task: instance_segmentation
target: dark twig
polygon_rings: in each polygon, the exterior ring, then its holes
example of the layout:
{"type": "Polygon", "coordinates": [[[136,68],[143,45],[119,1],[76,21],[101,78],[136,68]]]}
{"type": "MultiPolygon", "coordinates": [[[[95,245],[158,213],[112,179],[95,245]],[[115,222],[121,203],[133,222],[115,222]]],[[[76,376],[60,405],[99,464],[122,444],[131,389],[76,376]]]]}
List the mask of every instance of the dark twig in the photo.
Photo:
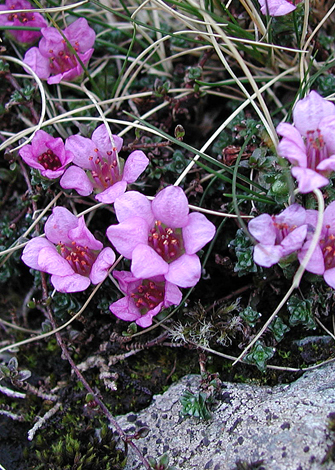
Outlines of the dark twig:
{"type": "MultiPolygon", "coordinates": [[[[147,470],[151,468],[148,461],[146,459],[135,444],[131,441],[129,441],[129,436],[127,436],[101,399],[96,394],[83,376],[74,362],[67,349],[59,332],[54,333],[57,341],[62,351],[63,355],[67,360],[80,381],[88,392],[94,397],[94,400],[100,408],[105,416],[116,430],[118,434],[125,444],[125,445],[129,444],[139,457],[147,470]]],[[[43,295],[44,299],[48,299],[48,292],[46,279],[46,275],[42,271],[41,275],[43,295]]],[[[51,323],[53,329],[57,328],[50,306],[47,303],[46,308],[48,318],[51,323]]]]}
{"type": "Polygon", "coordinates": [[[7,72],[4,76],[4,78],[8,80],[14,89],[18,91],[24,100],[24,102],[11,102],[10,106],[6,106],[7,110],[11,106],[16,105],[24,105],[28,108],[31,113],[33,120],[33,124],[37,124],[38,120],[39,122],[39,117],[35,109],[31,100],[27,101],[25,97],[21,90],[20,86],[16,80],[10,72],[7,72]]]}

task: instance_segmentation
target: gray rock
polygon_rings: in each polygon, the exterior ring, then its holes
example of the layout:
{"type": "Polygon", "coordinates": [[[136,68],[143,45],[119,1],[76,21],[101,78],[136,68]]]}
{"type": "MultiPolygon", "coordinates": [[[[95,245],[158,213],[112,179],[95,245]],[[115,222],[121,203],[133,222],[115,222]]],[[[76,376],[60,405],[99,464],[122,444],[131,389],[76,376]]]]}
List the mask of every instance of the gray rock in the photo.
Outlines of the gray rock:
{"type": "MultiPolygon", "coordinates": [[[[224,383],[224,399],[218,405],[211,420],[205,421],[191,417],[180,417],[181,406],[179,398],[187,388],[195,392],[199,391],[200,377],[196,375],[186,376],[179,382],[171,386],[164,394],[155,396],[151,405],[134,417],[134,413],[117,418],[124,431],[134,432],[136,428],[146,425],[152,430],[147,437],[135,442],[144,454],[157,458],[167,451],[171,464],[182,470],[234,470],[237,460],[243,460],[249,463],[263,459],[263,467],[267,470],[335,470],[335,462],[321,464],[328,448],[335,441],[335,432],[330,432],[327,428],[327,417],[331,412],[335,412],[335,364],[330,364],[321,368],[306,373],[296,381],[288,385],[279,385],[272,388],[253,385],[224,383]]],[[[144,468],[136,456],[130,450],[126,470],[132,470],[144,468]]]]}

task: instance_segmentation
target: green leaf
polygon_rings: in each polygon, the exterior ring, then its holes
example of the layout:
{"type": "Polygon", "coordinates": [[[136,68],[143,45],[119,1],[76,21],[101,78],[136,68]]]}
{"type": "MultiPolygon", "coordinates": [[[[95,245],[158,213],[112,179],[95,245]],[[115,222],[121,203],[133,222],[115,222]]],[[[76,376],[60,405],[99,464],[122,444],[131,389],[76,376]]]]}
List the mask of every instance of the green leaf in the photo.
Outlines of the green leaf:
{"type": "Polygon", "coordinates": [[[186,389],[180,400],[183,407],[181,411],[181,415],[187,415],[192,416],[206,420],[211,419],[211,414],[208,410],[206,400],[207,402],[207,395],[201,392],[196,394],[186,389]]]}
{"type": "Polygon", "coordinates": [[[244,359],[247,363],[256,365],[261,372],[265,372],[267,361],[274,356],[275,348],[265,346],[264,344],[259,341],[258,340],[253,347],[250,353],[244,359]]]}
{"type": "Polygon", "coordinates": [[[237,272],[239,277],[247,274],[252,273],[261,272],[262,268],[258,267],[253,260],[253,244],[251,240],[245,233],[243,229],[238,229],[236,233],[235,239],[230,242],[229,247],[233,247],[237,258],[237,262],[234,268],[234,272],[237,272]]]}
{"type": "Polygon", "coordinates": [[[288,332],[290,329],[282,320],[280,317],[276,317],[274,321],[270,324],[269,329],[273,334],[276,341],[279,342],[282,340],[286,332],[288,332]]]}
{"type": "Polygon", "coordinates": [[[313,316],[312,309],[312,301],[308,299],[304,300],[299,298],[297,295],[293,295],[287,302],[287,308],[290,314],[289,322],[291,326],[296,326],[300,324],[304,326],[308,329],[316,329],[316,324],[313,316]]]}
{"type": "Polygon", "coordinates": [[[261,316],[262,315],[258,312],[254,310],[253,310],[251,306],[248,306],[246,309],[242,310],[239,314],[240,317],[245,321],[252,327],[254,327],[257,321],[261,316]]]}

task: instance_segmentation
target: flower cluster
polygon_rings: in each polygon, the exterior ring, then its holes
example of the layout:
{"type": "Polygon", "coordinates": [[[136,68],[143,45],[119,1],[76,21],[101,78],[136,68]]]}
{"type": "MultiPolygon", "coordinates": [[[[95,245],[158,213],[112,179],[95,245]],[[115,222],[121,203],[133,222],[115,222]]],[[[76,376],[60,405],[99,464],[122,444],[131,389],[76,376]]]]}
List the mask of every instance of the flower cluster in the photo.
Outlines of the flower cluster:
{"type": "Polygon", "coordinates": [[[82,196],[88,196],[93,192],[97,193],[95,197],[99,202],[108,203],[114,203],[117,198],[125,192],[128,184],[134,183],[149,164],[149,160],[143,152],[138,150],[131,152],[125,163],[117,157],[123,145],[123,139],[115,135],[112,136],[112,143],[106,127],[103,123],[93,133],[91,139],[77,135],[68,137],[64,144],[61,138],[55,138],[41,130],[37,131],[30,144],[25,145],[19,150],[19,154],[26,163],[33,168],[38,169],[44,178],[55,179],[61,177],[60,184],[63,189],[74,189],[82,196]]]}
{"type": "Polygon", "coordinates": [[[39,43],[38,47],[34,47],[28,50],[24,57],[24,62],[32,68],[39,78],[46,80],[48,84],[56,84],[63,80],[69,81],[78,80],[83,74],[82,64],[87,65],[93,53],[93,47],[95,40],[95,33],[93,29],[88,26],[87,20],[83,18],[79,18],[62,31],[63,35],[56,28],[50,27],[46,27],[41,29],[42,38],[39,43]]]}
{"type": "Polygon", "coordinates": [[[115,261],[115,255],[112,249],[108,247],[104,248],[102,243],[95,238],[86,226],[83,216],[78,218],[71,213],[66,208],[56,207],[44,226],[46,238],[35,238],[29,241],[22,254],[22,260],[31,268],[51,274],[51,282],[57,291],[70,293],[86,290],[91,283],[98,284],[106,278],[109,269],[115,261]]]}
{"type": "Polygon", "coordinates": [[[311,91],[305,98],[297,102],[293,110],[293,120],[294,126],[288,123],[281,123],[277,128],[277,133],[283,137],[278,146],[278,154],[288,159],[293,166],[292,170],[292,174],[298,181],[298,187],[300,192],[307,193],[327,185],[329,181],[327,177],[335,168],[335,105],[321,97],[317,92],[311,91]]]}
{"type": "MultiPolygon", "coordinates": [[[[267,214],[263,214],[250,221],[248,227],[250,232],[258,242],[254,248],[254,261],[261,266],[265,267],[269,267],[277,263],[282,259],[293,253],[297,253],[298,260],[302,263],[309,248],[317,225],[318,213],[316,210],[306,210],[296,204],[294,204],[277,216],[270,216],[267,214]]],[[[322,275],[326,283],[330,286],[335,289],[335,202],[333,202],[325,209],[322,228],[320,239],[305,269],[313,274],[322,275]]]]}
{"type": "MultiPolygon", "coordinates": [[[[0,26],[25,26],[31,28],[43,28],[47,27],[47,22],[39,12],[28,12],[23,11],[35,8],[26,0],[6,0],[5,4],[0,6],[0,22],[0,26]],[[1,13],[12,10],[14,12],[8,13],[1,13]]],[[[11,30],[7,30],[7,35],[18,43],[28,46],[32,44],[41,37],[41,31],[21,30],[11,30]]]]}
{"type": "MultiPolygon", "coordinates": [[[[181,303],[182,294],[178,287],[192,287],[199,281],[201,274],[200,261],[196,253],[215,236],[215,226],[201,213],[190,213],[186,196],[181,188],[173,186],[166,187],[151,201],[136,191],[125,192],[128,183],[134,182],[147,166],[149,161],[142,151],[135,151],[130,154],[123,168],[117,163],[117,154],[122,148],[122,139],[113,135],[113,144],[104,124],[94,131],[91,139],[78,136],[70,136],[64,144],[61,139],[51,137],[43,131],[38,131],[30,144],[21,148],[20,155],[29,165],[40,170],[43,175],[49,178],[56,178],[63,174],[60,183],[63,188],[74,189],[82,196],[88,196],[94,191],[100,191],[95,198],[105,203],[113,203],[119,224],[109,226],[106,233],[109,240],[118,252],[131,260],[131,272],[117,271],[113,273],[126,297],[110,305],[111,313],[124,320],[133,321],[143,327],[151,325],[153,316],[164,308],[181,303]],[[65,170],[65,165],[74,163],[65,170]]],[[[56,207],[44,226],[46,238],[35,238],[27,243],[21,259],[32,268],[51,274],[51,283],[59,292],[75,292],[85,290],[91,283],[96,284],[104,280],[115,259],[112,248],[104,248],[101,242],[95,239],[86,227],[83,217],[77,218],[65,208],[56,207]]]]}
{"type": "MultiPolygon", "coordinates": [[[[335,105],[322,97],[316,91],[311,91],[306,97],[298,101],[293,110],[293,125],[288,123],[281,123],[277,128],[277,133],[283,137],[278,146],[278,154],[288,159],[292,165],[291,172],[298,182],[299,191],[306,194],[329,184],[329,176],[335,169],[335,105]]],[[[269,267],[292,254],[295,253],[298,260],[302,263],[311,244],[317,225],[318,213],[314,210],[306,210],[297,204],[293,204],[278,215],[274,216],[263,214],[250,221],[248,225],[249,232],[257,242],[254,248],[254,262],[261,266],[269,267]]],[[[306,271],[323,276],[326,283],[335,289],[335,201],[325,209],[323,224],[320,239],[306,267],[306,271]]]]}

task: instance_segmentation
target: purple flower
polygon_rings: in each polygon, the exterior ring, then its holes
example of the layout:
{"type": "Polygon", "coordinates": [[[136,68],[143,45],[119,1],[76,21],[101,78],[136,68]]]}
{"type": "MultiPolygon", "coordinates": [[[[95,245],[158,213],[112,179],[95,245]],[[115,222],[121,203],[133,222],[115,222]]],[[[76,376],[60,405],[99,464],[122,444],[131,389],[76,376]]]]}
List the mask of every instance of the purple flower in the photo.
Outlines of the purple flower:
{"type": "MultiPolygon", "coordinates": [[[[42,15],[36,12],[25,12],[24,10],[34,8],[27,0],[6,0],[5,6],[0,4],[0,26],[21,26],[43,28],[47,26],[47,22],[42,15]],[[7,11],[9,10],[23,10],[19,13],[1,14],[2,11],[7,11]]],[[[17,30],[8,30],[5,32],[17,42],[23,45],[30,45],[36,41],[41,35],[41,31],[17,30]]]]}
{"type": "Polygon", "coordinates": [[[278,146],[278,153],[289,160],[293,166],[291,171],[293,176],[298,180],[299,190],[303,193],[307,193],[324,186],[330,182],[327,177],[335,168],[335,105],[321,97],[317,92],[311,91],[305,98],[299,101],[294,108],[293,113],[294,126],[287,123],[282,123],[277,127],[277,131],[283,138],[278,146]]]}
{"type": "Polygon", "coordinates": [[[73,163],[76,164],[67,169],[60,182],[61,186],[66,189],[75,189],[81,196],[89,196],[93,191],[97,192],[96,199],[101,202],[106,203],[113,203],[119,196],[125,192],[128,183],[134,183],[150,162],[143,152],[137,150],[131,153],[127,159],[123,169],[118,166],[116,155],[122,148],[123,139],[115,135],[113,137],[116,147],[113,148],[106,126],[102,123],[93,133],[91,139],[83,137],[79,135],[69,137],[66,141],[65,148],[74,154],[74,158],[73,163]]]}
{"type": "Polygon", "coordinates": [[[139,279],[133,276],[130,272],[124,271],[114,271],[113,275],[119,281],[120,289],[125,293],[125,297],[117,301],[110,305],[110,309],[113,314],[124,321],[135,321],[140,327],[149,327],[152,323],[152,317],[156,315],[163,309],[173,305],[177,305],[181,302],[182,294],[177,286],[165,280],[163,276],[158,276],[147,279],[139,279]]]}
{"type": "Polygon", "coordinates": [[[251,220],[248,225],[248,229],[251,234],[259,243],[254,246],[254,260],[256,264],[265,267],[269,267],[277,263],[283,258],[300,249],[305,241],[307,233],[306,212],[302,207],[297,204],[293,204],[286,209],[280,214],[276,216],[271,216],[267,214],[263,214],[251,220]]]}
{"type": "MultiPolygon", "coordinates": [[[[69,48],[66,41],[57,29],[52,27],[48,27],[41,30],[43,37],[40,41],[38,48],[34,47],[27,51],[24,58],[24,62],[30,66],[35,72],[39,78],[47,80],[47,84],[58,84],[61,80],[72,81],[79,79],[83,73],[83,69],[74,53],[69,48]]],[[[93,29],[88,26],[87,19],[80,18],[63,30],[63,33],[73,48],[84,65],[87,65],[93,53],[93,47],[95,40],[95,33],[93,29]]]]}
{"type": "Polygon", "coordinates": [[[264,15],[277,16],[282,16],[287,14],[291,12],[296,9],[295,3],[296,4],[300,3],[304,0],[296,0],[294,5],[294,1],[290,0],[258,0],[261,6],[261,11],[264,15]]]}
{"type": "Polygon", "coordinates": [[[103,248],[103,244],[95,238],[86,226],[83,216],[78,218],[66,209],[62,207],[55,207],[52,214],[48,219],[45,225],[45,232],[46,238],[35,238],[29,241],[23,251],[22,258],[25,264],[34,269],[51,274],[51,282],[56,290],[62,292],[78,292],[87,289],[91,282],[96,285],[106,278],[109,269],[115,261],[115,254],[111,248],[103,248]]]}
{"type": "Polygon", "coordinates": [[[167,281],[180,287],[192,287],[199,281],[201,273],[200,261],[196,253],[215,236],[215,227],[202,213],[189,213],[187,197],[180,187],[170,186],[161,191],[151,203],[144,195],[137,192],[131,191],[124,194],[115,201],[115,211],[119,224],[111,226],[107,229],[107,235],[110,241],[121,254],[127,258],[132,259],[131,270],[134,276],[141,279],[147,279],[160,275],[164,275],[167,281]]]}
{"type": "Polygon", "coordinates": [[[50,179],[54,179],[59,177],[64,173],[66,165],[68,165],[73,159],[73,155],[71,151],[65,149],[64,143],[61,138],[55,138],[51,136],[43,130],[38,130],[34,136],[30,144],[24,146],[18,151],[23,160],[31,167],[39,170],[43,176],[50,179]]]}
{"type": "MultiPolygon", "coordinates": [[[[319,242],[314,251],[306,267],[306,270],[312,273],[323,276],[326,283],[333,288],[335,288],[335,200],[325,209],[321,234],[319,242]]],[[[314,210],[307,210],[307,221],[312,228],[315,228],[317,224],[318,213],[314,210]]],[[[312,241],[313,230],[309,236],[298,256],[299,261],[302,262],[312,241]]]]}

